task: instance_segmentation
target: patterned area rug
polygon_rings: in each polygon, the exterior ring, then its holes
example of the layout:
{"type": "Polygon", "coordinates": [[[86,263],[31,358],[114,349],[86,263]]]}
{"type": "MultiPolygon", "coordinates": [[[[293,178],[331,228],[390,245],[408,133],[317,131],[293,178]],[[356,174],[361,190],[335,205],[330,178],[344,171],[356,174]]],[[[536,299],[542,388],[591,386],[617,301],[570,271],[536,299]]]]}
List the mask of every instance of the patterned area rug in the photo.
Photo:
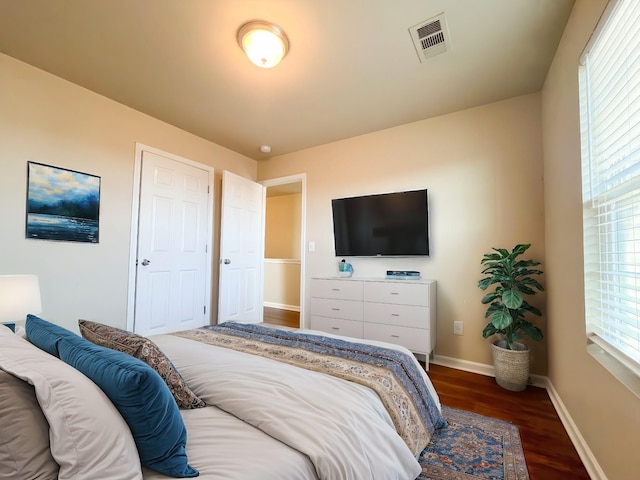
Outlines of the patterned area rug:
{"type": "Polygon", "coordinates": [[[432,438],[431,442],[422,453],[419,460],[422,467],[422,474],[415,480],[529,480],[528,474],[518,429],[515,424],[443,406],[443,413],[450,426],[438,431],[432,438]]]}

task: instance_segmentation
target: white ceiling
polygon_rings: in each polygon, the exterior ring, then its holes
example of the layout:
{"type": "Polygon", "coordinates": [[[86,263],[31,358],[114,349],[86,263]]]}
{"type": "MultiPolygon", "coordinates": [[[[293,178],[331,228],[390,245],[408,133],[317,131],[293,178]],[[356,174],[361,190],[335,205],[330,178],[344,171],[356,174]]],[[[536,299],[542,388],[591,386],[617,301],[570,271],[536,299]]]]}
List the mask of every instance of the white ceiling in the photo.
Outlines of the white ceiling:
{"type": "Polygon", "coordinates": [[[0,0],[0,51],[164,121],[258,160],[540,90],[575,0],[0,0]],[[279,66],[263,70],[250,63],[236,43],[237,28],[250,19],[270,20],[283,28],[290,39],[290,52],[279,66]],[[450,37],[449,51],[421,63],[407,29],[444,12],[450,37]],[[259,152],[261,143],[273,146],[270,155],[259,152]]]}

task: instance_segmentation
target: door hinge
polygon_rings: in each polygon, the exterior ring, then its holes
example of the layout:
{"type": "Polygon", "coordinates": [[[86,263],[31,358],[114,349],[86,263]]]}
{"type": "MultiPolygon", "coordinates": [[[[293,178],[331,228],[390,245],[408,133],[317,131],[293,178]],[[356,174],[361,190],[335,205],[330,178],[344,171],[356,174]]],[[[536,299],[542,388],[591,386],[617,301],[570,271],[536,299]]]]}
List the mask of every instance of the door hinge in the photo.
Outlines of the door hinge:
{"type": "Polygon", "coordinates": [[[206,315],[206,306],[203,307],[204,315],[206,315]]]}

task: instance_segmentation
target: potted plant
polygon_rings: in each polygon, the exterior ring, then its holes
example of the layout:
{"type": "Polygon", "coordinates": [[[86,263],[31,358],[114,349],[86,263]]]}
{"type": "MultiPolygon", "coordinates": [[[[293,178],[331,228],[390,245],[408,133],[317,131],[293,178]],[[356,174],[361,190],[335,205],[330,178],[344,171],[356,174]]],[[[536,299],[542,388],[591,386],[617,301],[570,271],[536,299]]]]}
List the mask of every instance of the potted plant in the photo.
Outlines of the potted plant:
{"type": "Polygon", "coordinates": [[[526,301],[525,296],[531,296],[544,290],[543,287],[535,277],[542,274],[542,270],[536,268],[541,262],[519,258],[530,246],[530,244],[518,244],[511,251],[501,248],[492,248],[493,252],[484,255],[481,262],[484,268],[481,273],[486,276],[478,281],[478,287],[483,290],[496,286],[493,290],[486,293],[482,299],[482,304],[489,305],[485,315],[490,320],[482,332],[484,339],[497,334],[502,337],[492,343],[492,350],[497,383],[504,388],[513,391],[520,391],[525,389],[529,379],[529,346],[518,341],[527,336],[536,341],[542,340],[543,334],[541,330],[527,319],[526,314],[541,316],[540,310],[526,301]]]}

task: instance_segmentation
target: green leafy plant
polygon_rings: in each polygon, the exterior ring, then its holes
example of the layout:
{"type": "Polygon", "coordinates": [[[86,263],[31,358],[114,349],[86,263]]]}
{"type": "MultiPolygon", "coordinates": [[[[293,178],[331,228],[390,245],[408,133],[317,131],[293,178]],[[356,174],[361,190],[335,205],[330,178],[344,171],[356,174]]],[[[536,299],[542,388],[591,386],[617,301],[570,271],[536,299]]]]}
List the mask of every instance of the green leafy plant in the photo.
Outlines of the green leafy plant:
{"type": "Polygon", "coordinates": [[[483,337],[487,338],[495,334],[502,335],[508,349],[513,349],[513,343],[521,339],[526,335],[536,341],[542,340],[543,334],[539,328],[524,317],[528,313],[541,317],[541,311],[524,300],[524,295],[533,295],[544,290],[543,286],[534,277],[543,273],[541,269],[531,268],[539,266],[540,262],[518,258],[529,248],[531,244],[518,244],[510,251],[500,248],[493,248],[493,253],[484,254],[481,263],[484,267],[482,274],[486,276],[478,282],[478,287],[484,291],[495,284],[495,289],[485,294],[481,303],[489,305],[485,315],[490,321],[483,330],[483,337]]]}

